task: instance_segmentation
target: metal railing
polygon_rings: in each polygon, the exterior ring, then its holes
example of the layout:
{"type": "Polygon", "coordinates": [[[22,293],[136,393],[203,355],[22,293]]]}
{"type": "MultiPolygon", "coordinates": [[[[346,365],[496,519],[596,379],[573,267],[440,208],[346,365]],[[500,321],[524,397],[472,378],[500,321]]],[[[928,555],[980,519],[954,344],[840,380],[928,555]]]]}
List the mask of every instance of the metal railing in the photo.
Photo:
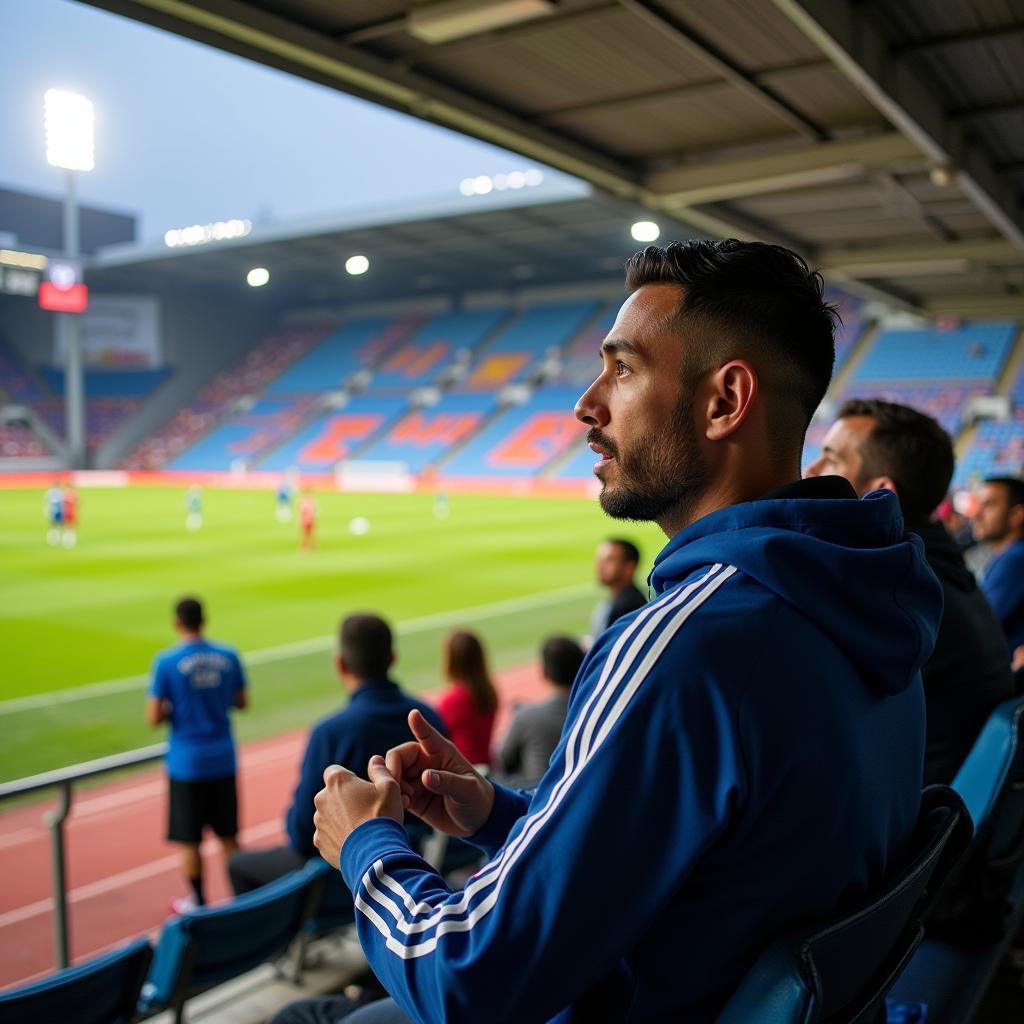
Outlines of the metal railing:
{"type": "Polygon", "coordinates": [[[116,771],[143,765],[162,759],[167,750],[167,743],[161,743],[147,747],[0,784],[0,801],[30,794],[55,787],[58,791],[58,803],[56,809],[44,815],[44,822],[50,830],[54,944],[57,969],[68,967],[68,928],[64,826],[73,802],[73,786],[77,782],[116,771]]]}

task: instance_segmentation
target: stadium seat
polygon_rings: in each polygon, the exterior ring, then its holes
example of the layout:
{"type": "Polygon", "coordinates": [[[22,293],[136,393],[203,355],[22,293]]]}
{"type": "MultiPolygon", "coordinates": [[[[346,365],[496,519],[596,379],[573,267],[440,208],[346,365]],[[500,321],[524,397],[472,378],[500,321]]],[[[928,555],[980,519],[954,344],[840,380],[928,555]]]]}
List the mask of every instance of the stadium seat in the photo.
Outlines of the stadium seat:
{"type": "Polygon", "coordinates": [[[924,936],[921,918],[937,889],[968,846],[973,829],[963,800],[949,787],[932,786],[924,791],[912,855],[907,865],[870,898],[842,914],[785,936],[768,948],[755,963],[718,1018],[716,1024],[840,1024],[877,1024],[885,1019],[885,996],[924,936]]]}
{"type": "Polygon", "coordinates": [[[953,782],[977,823],[975,837],[967,856],[955,872],[927,924],[929,935],[892,991],[895,999],[906,1005],[926,1005],[930,1019],[954,1023],[970,1020],[1024,915],[1024,755],[1020,734],[1024,719],[1024,699],[1018,698],[1000,704],[991,716],[953,782]]]}
{"type": "Polygon", "coordinates": [[[140,994],[139,1011],[146,1014],[169,1008],[174,1011],[176,1022],[181,1023],[185,1000],[201,991],[242,974],[281,955],[298,935],[313,912],[321,893],[324,876],[316,860],[302,868],[221,906],[200,909],[168,920],[163,927],[149,974],[140,994]]]}
{"type": "Polygon", "coordinates": [[[51,1021],[70,1022],[77,1024],[126,1024],[135,1019],[137,1000],[153,955],[149,940],[141,939],[83,964],[62,970],[42,980],[0,994],[0,1018],[7,1024],[46,1024],[51,1021]]]}

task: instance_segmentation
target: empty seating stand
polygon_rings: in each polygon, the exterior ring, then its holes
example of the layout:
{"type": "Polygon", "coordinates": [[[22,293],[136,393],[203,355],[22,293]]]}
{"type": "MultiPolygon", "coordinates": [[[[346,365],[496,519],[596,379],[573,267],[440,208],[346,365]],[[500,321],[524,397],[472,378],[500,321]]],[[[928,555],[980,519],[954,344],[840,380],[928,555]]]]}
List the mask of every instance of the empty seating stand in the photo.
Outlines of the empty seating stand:
{"type": "Polygon", "coordinates": [[[412,389],[434,385],[443,371],[451,367],[460,354],[469,355],[506,318],[508,311],[502,308],[449,312],[433,317],[387,357],[373,374],[369,389],[372,394],[396,394],[407,395],[412,389]]]}
{"type": "Polygon", "coordinates": [[[0,994],[0,1019],[6,1024],[125,1024],[135,1019],[137,1000],[153,955],[149,940],[141,939],[80,965],[62,970],[44,979],[0,994]]]}
{"type": "Polygon", "coordinates": [[[442,470],[445,476],[468,478],[500,478],[536,476],[554,459],[576,444],[585,430],[572,413],[578,394],[574,388],[541,388],[525,404],[509,407],[491,421],[445,464],[442,470]]]}
{"type": "Polygon", "coordinates": [[[139,1011],[146,1014],[169,1008],[174,1011],[176,1021],[180,1024],[187,999],[210,987],[236,977],[282,955],[299,935],[316,907],[325,877],[316,860],[302,868],[221,906],[200,909],[169,920],[163,927],[149,974],[140,994],[139,1011]]]}
{"type": "Polygon", "coordinates": [[[950,911],[928,924],[929,935],[893,989],[893,998],[903,1005],[926,1007],[927,1019],[947,1024],[965,1024],[975,1013],[995,972],[1024,917],[1024,753],[1021,742],[1024,699],[1018,698],[1003,703],[994,711],[953,782],[953,787],[961,794],[976,823],[976,835],[966,858],[951,881],[954,897],[944,894],[950,911]],[[936,931],[949,938],[934,937],[936,931]]]}
{"type": "Polygon", "coordinates": [[[591,301],[532,306],[525,309],[494,338],[477,353],[465,378],[458,384],[458,390],[471,392],[496,391],[508,385],[526,381],[531,371],[549,352],[560,349],[574,337],[599,308],[599,303],[591,301]]]}

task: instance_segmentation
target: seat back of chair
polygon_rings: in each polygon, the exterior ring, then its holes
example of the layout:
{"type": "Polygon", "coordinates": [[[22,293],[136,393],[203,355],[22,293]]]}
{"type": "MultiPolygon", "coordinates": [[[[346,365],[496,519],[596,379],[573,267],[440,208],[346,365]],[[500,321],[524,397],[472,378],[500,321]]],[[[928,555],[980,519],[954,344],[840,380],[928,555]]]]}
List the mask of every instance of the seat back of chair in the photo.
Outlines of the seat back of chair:
{"type": "Polygon", "coordinates": [[[922,796],[922,806],[908,862],[888,882],[857,906],[817,926],[793,932],[777,941],[758,959],[718,1019],[717,1024],[815,1024],[820,1021],[866,1024],[878,1018],[885,996],[922,939],[921,916],[929,893],[936,889],[967,847],[973,830],[962,799],[949,787],[929,787],[922,796]]]}
{"type": "Polygon", "coordinates": [[[1024,697],[1017,697],[1002,703],[993,711],[952,783],[952,787],[961,795],[974,821],[976,841],[986,843],[984,858],[989,863],[1000,864],[1019,859],[1024,853],[1024,745],[1020,734],[1024,723],[1024,697]]]}
{"type": "Polygon", "coordinates": [[[73,1021],[77,1024],[126,1024],[134,1018],[137,999],[153,954],[149,940],[142,939],[80,965],[62,970],[40,981],[0,994],[0,1019],[6,1024],[44,1024],[49,1021],[73,1021]]]}
{"type": "Polygon", "coordinates": [[[312,910],[312,903],[321,881],[314,862],[300,869],[220,906],[200,909],[167,921],[161,934],[150,973],[143,990],[141,1008],[146,1011],[180,1003],[190,993],[240,975],[281,954],[300,931],[312,910]]]}
{"type": "Polygon", "coordinates": [[[311,915],[305,926],[307,931],[314,935],[329,932],[354,921],[354,904],[352,895],[339,872],[319,858],[308,866],[320,878],[320,886],[315,898],[311,915]]]}

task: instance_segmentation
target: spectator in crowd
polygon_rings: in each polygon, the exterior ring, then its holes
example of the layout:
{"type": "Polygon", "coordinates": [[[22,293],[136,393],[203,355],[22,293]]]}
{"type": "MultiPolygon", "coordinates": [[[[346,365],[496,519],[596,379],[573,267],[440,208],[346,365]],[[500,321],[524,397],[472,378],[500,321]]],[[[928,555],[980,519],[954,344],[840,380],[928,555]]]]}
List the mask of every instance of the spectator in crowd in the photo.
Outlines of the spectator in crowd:
{"type": "Polygon", "coordinates": [[[991,545],[993,554],[981,577],[981,585],[1001,622],[1011,652],[1024,645],[1024,481],[1011,477],[995,477],[985,481],[979,491],[977,511],[973,522],[975,538],[991,545]]]}
{"type": "MultiPolygon", "coordinates": [[[[370,965],[398,1005],[380,1009],[422,1021],[679,1020],[711,1023],[757,956],[786,929],[832,913],[902,866],[919,811],[925,728],[920,668],[931,651],[941,610],[941,589],[925,562],[920,538],[904,535],[897,497],[884,491],[859,501],[848,482],[836,476],[799,480],[803,434],[831,379],[834,312],[822,299],[822,281],[794,252],[760,242],[698,240],[644,249],[626,264],[630,294],[602,346],[603,370],[575,407],[596,453],[602,508],[615,518],[657,522],[670,539],[653,565],[651,603],[611,625],[589,651],[573,689],[563,740],[534,794],[486,781],[416,713],[409,717],[414,739],[370,761],[369,782],[333,765],[317,798],[315,845],[358,895],[355,924],[370,965]],[[411,850],[399,824],[404,808],[486,850],[493,860],[456,892],[411,850]]],[[[309,1020],[319,1010],[306,1004],[280,1019],[309,1020]]]]}
{"type": "Polygon", "coordinates": [[[443,650],[444,674],[450,685],[438,698],[437,709],[450,739],[465,757],[473,764],[491,765],[491,742],[498,703],[498,696],[489,673],[483,646],[477,635],[467,630],[456,630],[446,638],[443,650]]]}
{"type": "Polygon", "coordinates": [[[339,652],[334,656],[335,666],[349,696],[348,706],[315,724],[308,738],[293,799],[286,815],[287,843],[277,847],[239,852],[229,860],[228,870],[235,895],[250,891],[304,865],[316,853],[313,843],[313,797],[322,784],[322,773],[327,765],[338,762],[364,778],[370,755],[404,740],[407,735],[406,718],[414,708],[437,728],[444,728],[434,709],[406,695],[388,676],[395,661],[391,628],[377,615],[357,614],[346,617],[340,625],[339,652]]]}
{"type": "Polygon", "coordinates": [[[936,420],[914,409],[878,399],[857,399],[845,402],[823,442],[820,458],[807,470],[810,477],[835,474],[846,478],[861,496],[881,488],[893,491],[898,496],[906,528],[923,538],[926,559],[943,587],[944,606],[934,651],[922,670],[926,706],[927,732],[924,784],[951,782],[994,707],[1013,694],[1014,683],[1000,623],[965,563],[962,553],[941,523],[930,518],[946,493],[955,464],[951,439],[936,420]]]}
{"type": "Polygon", "coordinates": [[[640,559],[639,550],[631,541],[619,538],[611,538],[598,545],[595,560],[595,571],[598,582],[608,590],[608,596],[597,604],[592,614],[590,643],[597,639],[605,629],[622,616],[643,606],[648,599],[636,585],[634,579],[640,559]]]}
{"type": "Polygon", "coordinates": [[[566,636],[553,636],[544,641],[541,651],[541,665],[544,680],[552,691],[548,699],[517,709],[500,751],[500,766],[505,784],[528,788],[535,787],[547,769],[549,761],[558,744],[566,717],[570,690],[584,657],[584,652],[576,641],[566,636]]]}
{"type": "Polygon", "coordinates": [[[205,616],[199,599],[184,596],[174,607],[174,627],[182,642],[159,654],[154,663],[146,716],[151,727],[170,723],[170,738],[166,763],[169,779],[168,840],[181,845],[183,867],[192,895],[171,901],[171,909],[179,914],[205,904],[200,846],[205,826],[217,834],[226,857],[237,851],[237,823],[236,756],[229,711],[247,707],[246,680],[240,659],[235,649],[208,641],[204,635],[205,616]]]}

